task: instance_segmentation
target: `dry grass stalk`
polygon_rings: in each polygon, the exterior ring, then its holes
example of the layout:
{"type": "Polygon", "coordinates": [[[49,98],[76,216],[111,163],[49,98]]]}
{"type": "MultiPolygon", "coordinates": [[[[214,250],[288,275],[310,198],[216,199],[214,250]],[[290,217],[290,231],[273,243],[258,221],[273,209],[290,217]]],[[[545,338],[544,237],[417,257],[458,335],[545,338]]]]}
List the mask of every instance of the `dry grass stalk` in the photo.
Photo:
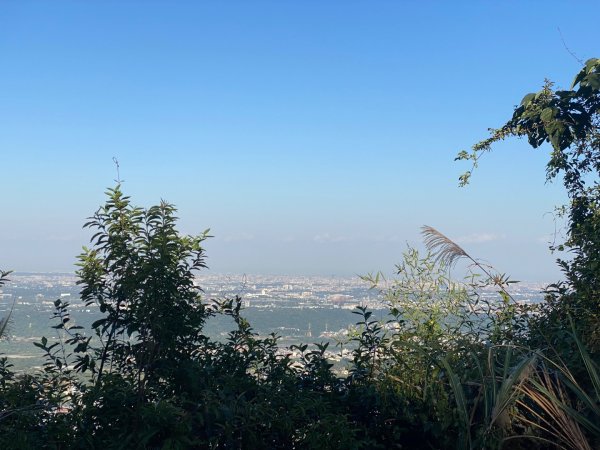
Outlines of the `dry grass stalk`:
{"type": "Polygon", "coordinates": [[[454,265],[460,258],[465,258],[471,261],[471,263],[484,273],[492,284],[499,288],[502,293],[514,303],[518,303],[507,290],[507,284],[502,275],[497,274],[493,274],[494,270],[491,266],[486,266],[469,255],[465,250],[452,240],[434,228],[426,225],[422,227],[422,233],[425,245],[434,257],[436,262],[440,262],[450,267],[454,265]]]}
{"type": "Polygon", "coordinates": [[[435,262],[440,262],[448,266],[452,266],[458,260],[464,257],[473,260],[459,245],[432,227],[428,226],[422,226],[422,232],[427,249],[435,256],[435,262]]]}
{"type": "Polygon", "coordinates": [[[564,405],[569,405],[570,402],[559,379],[551,375],[546,367],[542,366],[541,371],[537,373],[530,383],[523,384],[517,388],[524,394],[524,398],[518,400],[517,403],[523,412],[518,416],[521,421],[557,439],[557,446],[568,449],[579,450],[593,450],[576,420],[565,410],[564,405]]]}

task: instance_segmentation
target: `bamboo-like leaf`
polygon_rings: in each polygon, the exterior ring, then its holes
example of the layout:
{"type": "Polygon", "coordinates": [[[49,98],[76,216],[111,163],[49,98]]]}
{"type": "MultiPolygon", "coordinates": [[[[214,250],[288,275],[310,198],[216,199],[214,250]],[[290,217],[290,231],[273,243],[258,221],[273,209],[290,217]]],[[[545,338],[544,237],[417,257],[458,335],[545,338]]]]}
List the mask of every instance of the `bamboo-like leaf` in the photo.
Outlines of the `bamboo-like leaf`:
{"type": "Polygon", "coordinates": [[[507,368],[504,369],[504,376],[500,387],[498,390],[491,416],[490,427],[495,423],[513,402],[515,402],[519,392],[518,388],[528,377],[531,370],[536,364],[538,359],[537,355],[533,354],[523,358],[513,369],[509,374],[507,368]]]}
{"type": "Polygon", "coordinates": [[[471,444],[470,427],[471,429],[470,416],[467,406],[467,403],[462,385],[459,378],[448,362],[446,358],[442,357],[439,361],[448,374],[449,382],[454,394],[458,412],[460,418],[463,423],[463,429],[464,435],[463,439],[460,439],[460,448],[467,449],[471,449],[471,444]]]}
{"type": "Polygon", "coordinates": [[[600,377],[596,366],[594,362],[581,341],[578,336],[576,330],[572,317],[569,317],[570,322],[573,336],[577,345],[579,352],[582,358],[593,386],[595,393],[596,398],[596,402],[600,403],[600,377]]]}

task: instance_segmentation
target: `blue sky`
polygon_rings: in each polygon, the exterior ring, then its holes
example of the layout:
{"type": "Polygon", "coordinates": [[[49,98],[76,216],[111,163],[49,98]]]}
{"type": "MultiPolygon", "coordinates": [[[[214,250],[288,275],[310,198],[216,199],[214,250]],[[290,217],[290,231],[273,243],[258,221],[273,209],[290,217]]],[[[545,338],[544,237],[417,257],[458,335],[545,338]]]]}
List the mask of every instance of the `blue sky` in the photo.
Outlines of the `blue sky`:
{"type": "Polygon", "coordinates": [[[420,245],[419,229],[422,224],[432,225],[461,243],[472,255],[485,259],[517,279],[551,281],[560,276],[546,243],[555,226],[549,211],[565,200],[560,183],[545,184],[544,168],[549,149],[531,150],[523,140],[506,141],[485,157],[469,188],[458,188],[457,179],[467,166],[453,161],[456,154],[487,135],[487,128],[502,125],[525,93],[538,90],[546,77],[567,88],[579,64],[565,49],[558,28],[570,49],[582,59],[598,56],[597,2],[355,2],[351,1],[263,2],[0,2],[0,156],[0,188],[3,195],[0,216],[0,267],[24,271],[72,271],[76,256],[90,235],[80,225],[102,203],[104,190],[117,177],[112,158],[118,157],[125,190],[140,206],[149,206],[163,198],[179,206],[181,230],[192,234],[210,228],[215,237],[206,244],[209,265],[215,272],[349,275],[393,268],[407,244],[420,245]]]}

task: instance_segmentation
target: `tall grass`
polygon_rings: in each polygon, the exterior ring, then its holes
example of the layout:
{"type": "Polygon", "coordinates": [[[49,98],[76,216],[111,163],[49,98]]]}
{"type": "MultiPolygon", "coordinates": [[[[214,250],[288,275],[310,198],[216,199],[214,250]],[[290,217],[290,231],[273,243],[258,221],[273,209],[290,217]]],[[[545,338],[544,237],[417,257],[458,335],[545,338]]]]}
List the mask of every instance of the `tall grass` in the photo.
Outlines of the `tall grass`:
{"type": "Polygon", "coordinates": [[[432,419],[448,423],[457,432],[456,449],[499,448],[515,445],[515,440],[528,440],[543,448],[592,449],[600,442],[600,379],[597,366],[578,337],[574,324],[572,331],[581,359],[589,378],[585,383],[577,379],[545,335],[543,330],[531,329],[531,317],[537,313],[536,306],[520,305],[508,291],[511,281],[491,267],[478,261],[460,246],[432,227],[423,227],[423,235],[429,254],[422,258],[414,248],[405,253],[402,263],[397,266],[398,279],[388,281],[380,274],[363,278],[380,288],[390,306],[393,335],[390,339],[390,377],[397,383],[402,394],[410,398],[420,392],[432,419]],[[450,279],[448,272],[461,258],[469,261],[471,275],[461,284],[450,279]],[[540,334],[548,345],[544,348],[530,348],[527,341],[530,333],[540,334]],[[479,288],[494,286],[499,295],[496,301],[480,297],[479,288]]]}
{"type": "Polygon", "coordinates": [[[571,319],[571,333],[577,345],[578,352],[587,374],[587,380],[578,380],[566,364],[547,357],[541,360],[536,372],[518,389],[523,395],[519,402],[519,419],[537,431],[536,439],[551,440],[564,449],[588,449],[599,448],[600,442],[600,379],[598,367],[579,338],[575,325],[571,319]]]}

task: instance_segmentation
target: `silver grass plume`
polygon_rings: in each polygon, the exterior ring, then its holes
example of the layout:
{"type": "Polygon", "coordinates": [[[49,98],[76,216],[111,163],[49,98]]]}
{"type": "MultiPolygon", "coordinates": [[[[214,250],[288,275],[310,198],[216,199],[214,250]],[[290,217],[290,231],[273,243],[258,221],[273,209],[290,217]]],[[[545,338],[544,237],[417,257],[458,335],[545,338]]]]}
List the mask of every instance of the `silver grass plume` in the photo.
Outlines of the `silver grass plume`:
{"type": "Polygon", "coordinates": [[[426,247],[434,257],[436,262],[444,264],[450,267],[454,265],[456,261],[462,258],[467,258],[486,275],[492,284],[500,289],[500,291],[515,303],[517,303],[513,296],[507,291],[506,286],[507,282],[503,279],[503,275],[493,274],[494,269],[490,266],[485,266],[472,257],[460,246],[443,234],[434,228],[429,226],[422,226],[422,233],[426,247]]]}
{"type": "Polygon", "coordinates": [[[441,262],[449,267],[454,265],[456,261],[464,257],[473,260],[470,255],[467,254],[464,249],[446,236],[434,228],[429,226],[422,226],[422,233],[424,241],[427,248],[435,258],[435,262],[441,262]]]}

